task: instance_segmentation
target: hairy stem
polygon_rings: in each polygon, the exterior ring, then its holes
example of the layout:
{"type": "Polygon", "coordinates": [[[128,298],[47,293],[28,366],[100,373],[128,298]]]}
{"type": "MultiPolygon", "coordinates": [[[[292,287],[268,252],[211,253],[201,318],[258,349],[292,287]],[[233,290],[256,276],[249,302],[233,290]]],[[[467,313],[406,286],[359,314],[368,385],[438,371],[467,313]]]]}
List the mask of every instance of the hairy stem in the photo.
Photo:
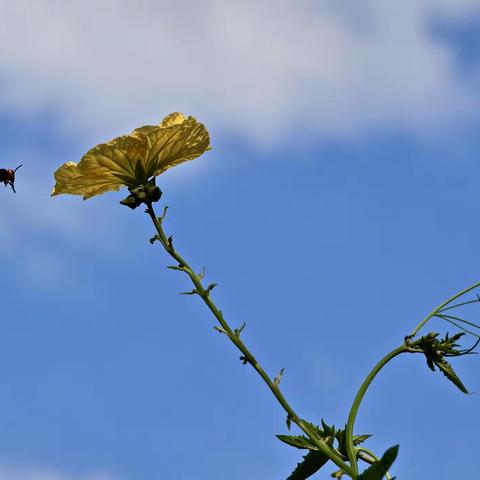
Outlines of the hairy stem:
{"type": "Polygon", "coordinates": [[[372,381],[383,367],[391,360],[398,355],[408,351],[408,347],[403,343],[401,346],[389,353],[379,361],[365,379],[362,384],[355,398],[349,413],[345,432],[347,453],[351,465],[357,474],[358,472],[356,449],[353,442],[353,435],[355,419],[361,403],[366,392],[372,381]]]}
{"type": "Polygon", "coordinates": [[[220,331],[226,335],[242,354],[242,358],[245,363],[249,363],[260,376],[287,414],[287,419],[297,425],[311,440],[316,447],[326,455],[340,468],[353,479],[357,477],[355,470],[341,459],[338,453],[328,446],[326,442],[322,439],[318,438],[308,425],[296,413],[286,400],[279,388],[279,381],[273,380],[266,373],[252,353],[248,349],[240,337],[240,332],[231,328],[225,319],[222,313],[215,304],[211,298],[210,291],[210,287],[205,288],[202,283],[202,277],[196,274],[187,262],[176,250],[173,245],[171,238],[167,238],[162,225],[163,217],[157,218],[151,202],[147,203],[146,213],[150,216],[157,232],[155,239],[159,241],[167,252],[178,264],[174,268],[184,272],[189,276],[195,288],[193,293],[198,294],[209,309],[213,314],[221,327],[220,331]]]}

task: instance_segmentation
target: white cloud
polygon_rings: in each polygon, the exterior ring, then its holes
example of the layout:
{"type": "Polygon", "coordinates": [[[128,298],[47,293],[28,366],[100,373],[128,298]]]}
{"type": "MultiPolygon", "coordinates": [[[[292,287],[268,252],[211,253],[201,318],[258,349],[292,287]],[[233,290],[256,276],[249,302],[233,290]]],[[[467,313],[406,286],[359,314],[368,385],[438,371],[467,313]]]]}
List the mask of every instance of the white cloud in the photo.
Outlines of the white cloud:
{"type": "Polygon", "coordinates": [[[24,467],[15,467],[4,465],[0,465],[0,480],[118,480],[118,478],[110,474],[101,472],[94,472],[76,475],[71,475],[55,469],[34,468],[24,467]]]}
{"type": "Polygon", "coordinates": [[[458,75],[455,50],[431,33],[431,20],[460,21],[480,9],[479,0],[404,0],[398,3],[379,0],[352,1],[222,0],[203,1],[115,0],[72,2],[60,0],[16,1],[0,0],[0,85],[0,103],[3,108],[27,113],[42,108],[59,109],[63,115],[62,128],[102,129],[105,135],[114,135],[138,123],[156,121],[165,113],[176,109],[194,113],[215,129],[226,128],[267,144],[292,130],[327,138],[343,138],[381,129],[405,129],[413,133],[427,134],[453,123],[468,121],[478,107],[478,97],[472,84],[458,75]]]}

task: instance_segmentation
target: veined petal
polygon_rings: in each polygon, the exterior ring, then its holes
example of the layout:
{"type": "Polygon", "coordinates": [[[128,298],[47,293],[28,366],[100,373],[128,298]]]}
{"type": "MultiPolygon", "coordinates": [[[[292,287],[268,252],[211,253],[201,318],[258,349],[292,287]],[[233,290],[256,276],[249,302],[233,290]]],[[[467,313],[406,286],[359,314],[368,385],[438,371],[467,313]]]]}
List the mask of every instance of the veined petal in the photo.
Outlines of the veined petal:
{"type": "Polygon", "coordinates": [[[146,133],[150,146],[146,169],[149,174],[156,176],[176,165],[196,158],[210,148],[210,138],[207,129],[193,117],[185,118],[181,113],[174,113],[165,118],[161,125],[156,129],[146,133]]]}
{"type": "Polygon", "coordinates": [[[52,191],[52,196],[64,193],[83,195],[84,199],[110,191],[117,190],[123,186],[133,187],[146,183],[152,176],[156,176],[175,165],[196,158],[210,148],[210,141],[208,132],[204,126],[191,117],[185,118],[182,113],[175,112],[165,117],[160,125],[139,127],[129,135],[118,137],[107,143],[97,145],[86,153],[78,164],[69,162],[60,167],[55,173],[56,183],[52,191]]]}
{"type": "Polygon", "coordinates": [[[159,125],[149,125],[140,127],[136,129],[132,132],[132,135],[140,134],[146,134],[152,131],[162,127],[169,127],[176,124],[180,124],[184,122],[186,118],[182,113],[178,112],[173,112],[165,117],[159,125]]]}
{"type": "MultiPolygon", "coordinates": [[[[119,190],[122,186],[135,184],[137,180],[138,166],[143,172],[143,165],[148,152],[148,141],[144,138],[138,138],[130,136],[121,136],[107,143],[95,146],[84,155],[78,164],[69,162],[60,167],[54,174],[56,183],[52,191],[52,196],[65,193],[83,195],[84,199],[110,191],[119,190]]],[[[147,180],[144,172],[142,179],[137,184],[147,180]]]]}
{"type": "Polygon", "coordinates": [[[100,194],[110,190],[117,190],[122,186],[115,177],[92,172],[85,174],[79,171],[77,163],[72,162],[67,162],[56,170],[55,174],[56,183],[51,194],[52,196],[64,193],[83,195],[85,200],[92,196],[100,194]]]}

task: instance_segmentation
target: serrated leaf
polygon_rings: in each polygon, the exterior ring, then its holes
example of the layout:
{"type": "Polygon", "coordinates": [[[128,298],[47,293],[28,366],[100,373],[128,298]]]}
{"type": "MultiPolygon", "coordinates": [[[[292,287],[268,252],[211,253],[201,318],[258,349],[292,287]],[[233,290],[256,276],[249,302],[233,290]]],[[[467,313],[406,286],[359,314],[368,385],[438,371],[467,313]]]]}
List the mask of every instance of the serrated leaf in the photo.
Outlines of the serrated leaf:
{"type": "Polygon", "coordinates": [[[464,386],[462,382],[456,374],[452,366],[446,360],[442,359],[442,361],[435,362],[435,363],[442,373],[464,393],[467,394],[469,393],[465,386],[464,386]]]}
{"type": "MultiPolygon", "coordinates": [[[[337,439],[338,443],[338,451],[344,455],[347,456],[347,454],[345,442],[345,429],[340,429],[342,430],[338,430],[335,434],[335,438],[337,439]]],[[[362,443],[366,440],[372,436],[368,434],[364,434],[362,435],[357,435],[353,437],[353,442],[354,446],[356,446],[362,443]]]]}
{"type": "Polygon", "coordinates": [[[381,480],[386,474],[391,467],[397,456],[399,447],[400,446],[396,445],[388,449],[384,454],[382,458],[375,462],[366,470],[362,474],[358,476],[358,480],[381,480]]]}
{"type": "Polygon", "coordinates": [[[328,445],[332,446],[334,441],[336,432],[334,426],[329,426],[321,419],[323,430],[318,426],[304,420],[303,419],[304,424],[319,438],[325,441],[328,445]]]}
{"type": "Polygon", "coordinates": [[[276,436],[279,440],[289,445],[300,449],[319,450],[307,437],[303,436],[277,435],[276,436]]]}
{"type": "Polygon", "coordinates": [[[334,425],[330,426],[322,419],[321,418],[321,422],[325,438],[332,437],[332,439],[335,435],[335,427],[334,425]]]}
{"type": "Polygon", "coordinates": [[[364,435],[360,435],[354,436],[353,440],[353,444],[356,446],[362,443],[372,436],[371,434],[362,434],[364,435]]]}
{"type": "Polygon", "coordinates": [[[308,454],[303,457],[303,461],[297,464],[297,466],[290,476],[285,480],[304,480],[308,478],[314,474],[324,466],[328,462],[329,458],[323,452],[311,450],[308,454]]]}

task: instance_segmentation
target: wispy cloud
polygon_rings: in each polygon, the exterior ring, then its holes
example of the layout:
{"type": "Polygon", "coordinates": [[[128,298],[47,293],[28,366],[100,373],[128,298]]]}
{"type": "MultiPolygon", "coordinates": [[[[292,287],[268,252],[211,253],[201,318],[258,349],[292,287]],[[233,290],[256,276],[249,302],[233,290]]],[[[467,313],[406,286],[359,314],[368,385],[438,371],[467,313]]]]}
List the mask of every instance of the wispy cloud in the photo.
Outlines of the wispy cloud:
{"type": "MultiPolygon", "coordinates": [[[[80,132],[94,144],[125,132],[138,125],[159,120],[163,114],[176,109],[195,114],[209,126],[215,139],[217,131],[225,128],[265,145],[291,143],[294,133],[326,139],[350,138],[372,131],[395,129],[423,135],[471,120],[480,103],[472,82],[458,74],[456,50],[432,32],[432,21],[461,22],[480,10],[480,0],[407,0],[395,3],[373,0],[362,2],[328,0],[323,2],[275,0],[233,2],[228,0],[193,1],[113,0],[74,2],[40,0],[36,2],[0,0],[0,110],[41,118],[40,111],[55,110],[59,116],[58,131],[80,132]]],[[[0,236],[0,258],[14,258],[22,278],[44,288],[68,273],[69,265],[54,259],[50,239],[53,235],[56,249],[70,243],[87,245],[102,236],[103,227],[122,236],[125,226],[103,208],[106,204],[99,200],[95,208],[87,208],[79,198],[56,200],[49,199],[53,170],[62,162],[81,158],[63,158],[56,163],[33,149],[24,133],[19,131],[5,166],[27,164],[19,173],[17,196],[6,191],[1,203],[10,213],[3,218],[0,236]]],[[[94,249],[112,253],[107,241],[94,249]]]]}
{"type": "Polygon", "coordinates": [[[442,129],[449,122],[469,121],[478,105],[478,96],[472,82],[458,74],[455,49],[432,32],[432,21],[460,22],[480,9],[479,0],[406,0],[402,2],[363,1],[360,8],[358,2],[265,0],[236,2],[223,0],[169,2],[148,0],[133,1],[119,0],[64,2],[59,0],[15,1],[0,0],[1,30],[0,75],[2,86],[0,97],[2,108],[25,112],[45,108],[59,109],[65,119],[61,128],[102,128],[106,134],[117,134],[137,123],[159,120],[162,114],[174,110],[195,113],[214,128],[227,128],[266,144],[282,138],[288,142],[287,132],[311,134],[325,138],[350,137],[374,130],[395,128],[423,134],[442,129]]]}

